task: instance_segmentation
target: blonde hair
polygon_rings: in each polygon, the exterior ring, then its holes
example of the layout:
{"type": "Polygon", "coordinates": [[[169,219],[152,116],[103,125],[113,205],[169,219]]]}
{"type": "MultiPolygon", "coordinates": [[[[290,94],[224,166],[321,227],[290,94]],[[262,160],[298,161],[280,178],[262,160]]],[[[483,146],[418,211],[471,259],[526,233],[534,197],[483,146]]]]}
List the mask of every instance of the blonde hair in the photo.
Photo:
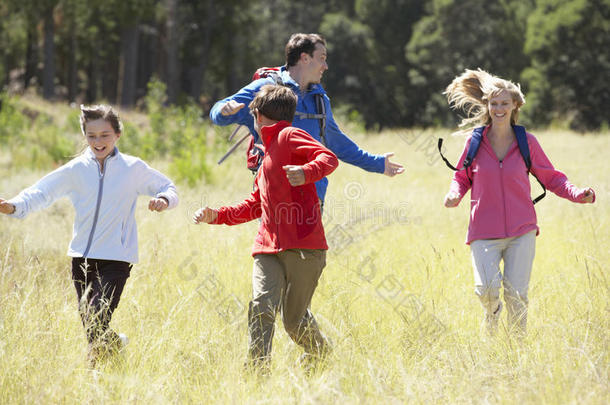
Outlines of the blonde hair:
{"type": "Polygon", "coordinates": [[[490,99],[497,96],[503,91],[507,91],[516,105],[515,109],[511,113],[511,126],[517,123],[520,108],[525,102],[525,98],[519,85],[493,75],[480,69],[474,70],[466,69],[464,73],[454,79],[445,90],[444,93],[447,97],[450,106],[455,109],[461,109],[465,111],[467,115],[460,123],[458,127],[470,127],[459,132],[468,132],[475,126],[491,124],[491,117],[489,111],[488,103],[490,99]]]}

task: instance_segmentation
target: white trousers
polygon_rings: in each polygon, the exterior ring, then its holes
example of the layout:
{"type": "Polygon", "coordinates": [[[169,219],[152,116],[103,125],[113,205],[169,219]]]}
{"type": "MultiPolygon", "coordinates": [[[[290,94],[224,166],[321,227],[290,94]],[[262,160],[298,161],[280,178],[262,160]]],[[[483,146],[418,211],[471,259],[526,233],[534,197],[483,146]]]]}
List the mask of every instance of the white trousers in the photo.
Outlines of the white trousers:
{"type": "Polygon", "coordinates": [[[501,239],[484,239],[470,242],[475,281],[475,292],[479,297],[484,308],[487,322],[492,334],[501,311],[500,288],[502,282],[504,289],[504,299],[507,308],[509,329],[514,329],[525,334],[527,319],[528,290],[535,250],[536,231],[534,230],[521,236],[501,239]],[[503,271],[500,270],[500,260],[504,261],[503,271]]]}

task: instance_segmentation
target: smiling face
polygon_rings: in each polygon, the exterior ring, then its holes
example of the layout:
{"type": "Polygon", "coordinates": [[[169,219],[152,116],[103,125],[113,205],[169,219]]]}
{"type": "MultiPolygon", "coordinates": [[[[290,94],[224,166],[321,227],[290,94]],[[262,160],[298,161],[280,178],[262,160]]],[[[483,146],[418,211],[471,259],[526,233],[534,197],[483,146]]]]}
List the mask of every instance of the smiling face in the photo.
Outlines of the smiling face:
{"type": "Polygon", "coordinates": [[[326,61],[327,57],[327,51],[325,46],[321,43],[317,43],[314,50],[313,55],[309,55],[303,52],[302,60],[307,68],[307,84],[315,84],[320,83],[323,73],[328,69],[328,65],[326,61]]]}
{"type": "Polygon", "coordinates": [[[103,162],[106,157],[114,150],[115,145],[121,134],[116,132],[115,131],[109,121],[101,118],[100,119],[92,120],[85,123],[85,136],[91,149],[98,161],[103,162]]]}
{"type": "Polygon", "coordinates": [[[488,104],[489,113],[493,124],[504,124],[508,123],[510,125],[511,121],[511,117],[513,112],[517,106],[510,93],[506,90],[502,90],[499,94],[495,96],[490,98],[488,104]]]}

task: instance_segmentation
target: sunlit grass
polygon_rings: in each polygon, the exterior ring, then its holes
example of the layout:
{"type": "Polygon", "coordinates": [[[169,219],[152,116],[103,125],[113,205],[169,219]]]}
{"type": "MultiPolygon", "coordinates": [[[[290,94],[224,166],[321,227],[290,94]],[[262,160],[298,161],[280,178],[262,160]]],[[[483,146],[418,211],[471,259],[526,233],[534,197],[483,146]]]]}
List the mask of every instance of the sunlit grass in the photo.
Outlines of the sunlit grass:
{"type": "MultiPolygon", "coordinates": [[[[536,134],[552,162],[576,184],[597,189],[597,203],[583,207],[549,194],[537,207],[541,235],[537,239],[537,251],[530,287],[529,335],[522,343],[501,332],[494,340],[480,334],[481,309],[474,294],[469,249],[464,244],[468,215],[466,203],[451,211],[441,206],[452,175],[427,144],[451,131],[406,131],[354,137],[366,149],[377,153],[395,151],[396,160],[406,165],[406,173],[393,180],[343,164],[331,177],[325,212],[325,228],[332,245],[312,309],[325,333],[334,341],[334,351],[326,367],[309,377],[295,364],[300,352],[277,323],[271,376],[261,379],[243,372],[247,345],[246,320],[252,262],[250,250],[257,227],[256,221],[236,227],[196,226],[189,223],[193,211],[203,204],[217,205],[239,201],[250,192],[252,179],[239,152],[220,167],[214,167],[216,183],[191,189],[180,187],[181,204],[177,209],[161,214],[147,212],[145,197],[140,200],[137,213],[140,244],[140,263],[134,267],[111,325],[131,338],[124,353],[93,371],[86,367],[86,342],[78,314],[66,253],[72,230],[73,210],[66,200],[21,221],[0,217],[0,403],[499,403],[609,403],[608,380],[608,304],[609,222],[608,134],[582,137],[568,132],[536,134]]],[[[0,197],[11,197],[45,173],[24,171],[18,175],[0,178],[0,197]]],[[[448,138],[446,154],[454,159],[461,151],[463,139],[448,138]]],[[[159,162],[152,165],[164,169],[168,162],[159,162]]]]}

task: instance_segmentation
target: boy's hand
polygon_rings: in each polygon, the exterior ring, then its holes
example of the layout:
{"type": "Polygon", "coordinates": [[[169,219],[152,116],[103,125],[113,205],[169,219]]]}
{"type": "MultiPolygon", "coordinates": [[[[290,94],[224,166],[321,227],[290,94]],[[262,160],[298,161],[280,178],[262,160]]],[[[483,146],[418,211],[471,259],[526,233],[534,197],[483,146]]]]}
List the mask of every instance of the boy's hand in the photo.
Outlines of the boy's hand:
{"type": "Polygon", "coordinates": [[[293,186],[299,186],[305,184],[305,174],[303,170],[302,166],[294,165],[286,165],[282,167],[286,171],[286,175],[290,184],[293,186]]]}
{"type": "Polygon", "coordinates": [[[390,177],[392,177],[398,174],[400,174],[404,172],[404,168],[401,164],[392,162],[391,163],[390,158],[395,154],[392,152],[385,154],[385,165],[384,174],[390,177]]]}
{"type": "Polygon", "coordinates": [[[168,203],[166,199],[162,198],[152,198],[149,203],[148,210],[153,211],[161,212],[168,208],[168,203]]]}
{"type": "Polygon", "coordinates": [[[444,202],[445,207],[451,208],[454,207],[458,206],[459,202],[460,202],[460,198],[457,194],[453,192],[449,192],[445,197],[444,202]]]}
{"type": "Polygon", "coordinates": [[[239,103],[233,100],[230,100],[223,105],[220,110],[220,113],[224,116],[234,115],[235,114],[244,107],[245,107],[245,103],[239,103]]]}
{"type": "Polygon", "coordinates": [[[199,209],[193,216],[193,223],[198,224],[203,222],[209,224],[214,222],[218,216],[218,212],[215,210],[208,207],[204,207],[199,209]]]}
{"type": "Polygon", "coordinates": [[[14,205],[9,203],[5,200],[0,198],[0,213],[5,214],[10,214],[14,213],[16,208],[15,207],[14,205]]]}

